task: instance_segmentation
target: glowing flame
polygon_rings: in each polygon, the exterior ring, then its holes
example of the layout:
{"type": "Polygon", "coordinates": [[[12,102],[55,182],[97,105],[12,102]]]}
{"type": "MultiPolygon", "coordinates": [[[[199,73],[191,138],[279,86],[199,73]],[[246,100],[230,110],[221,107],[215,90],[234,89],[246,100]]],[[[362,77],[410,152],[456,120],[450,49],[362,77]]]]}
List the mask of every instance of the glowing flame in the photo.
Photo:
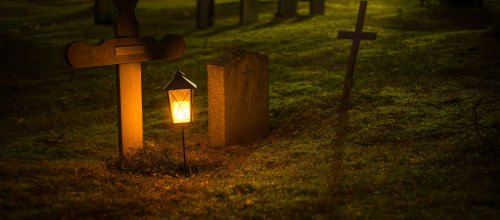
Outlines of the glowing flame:
{"type": "Polygon", "coordinates": [[[191,117],[190,108],[190,102],[188,101],[182,101],[180,102],[173,102],[171,103],[173,119],[173,123],[183,123],[190,122],[191,117]]]}

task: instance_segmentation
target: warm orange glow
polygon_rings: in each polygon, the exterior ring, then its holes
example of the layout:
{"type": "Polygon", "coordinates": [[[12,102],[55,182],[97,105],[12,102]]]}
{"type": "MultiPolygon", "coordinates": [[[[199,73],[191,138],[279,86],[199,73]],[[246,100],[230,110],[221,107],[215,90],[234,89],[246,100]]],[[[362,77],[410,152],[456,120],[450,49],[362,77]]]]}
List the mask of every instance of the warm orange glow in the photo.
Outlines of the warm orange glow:
{"type": "Polygon", "coordinates": [[[170,107],[173,123],[186,123],[191,122],[191,90],[189,89],[182,89],[180,90],[173,90],[169,91],[170,107]]]}
{"type": "Polygon", "coordinates": [[[119,119],[121,126],[121,134],[119,138],[121,143],[120,150],[120,156],[131,155],[136,150],[142,148],[143,138],[143,128],[141,82],[141,63],[130,63],[128,64],[120,64],[118,68],[119,76],[119,98],[120,110],[119,119]]]}
{"type": "Polygon", "coordinates": [[[190,103],[187,101],[184,101],[180,102],[176,102],[172,103],[172,107],[173,111],[172,110],[174,124],[175,123],[183,123],[190,122],[190,103]]]}

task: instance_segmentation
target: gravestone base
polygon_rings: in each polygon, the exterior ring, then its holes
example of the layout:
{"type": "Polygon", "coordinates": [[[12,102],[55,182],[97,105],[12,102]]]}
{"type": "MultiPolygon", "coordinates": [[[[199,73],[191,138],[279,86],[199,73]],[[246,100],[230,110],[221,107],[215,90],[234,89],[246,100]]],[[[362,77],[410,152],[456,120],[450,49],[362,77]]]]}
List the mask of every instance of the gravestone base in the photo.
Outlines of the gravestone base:
{"type": "Polygon", "coordinates": [[[209,141],[211,145],[222,146],[226,146],[249,143],[267,136],[269,129],[268,123],[269,93],[268,58],[264,55],[256,53],[240,51],[229,51],[215,61],[207,65],[208,75],[208,131],[209,141]]]}

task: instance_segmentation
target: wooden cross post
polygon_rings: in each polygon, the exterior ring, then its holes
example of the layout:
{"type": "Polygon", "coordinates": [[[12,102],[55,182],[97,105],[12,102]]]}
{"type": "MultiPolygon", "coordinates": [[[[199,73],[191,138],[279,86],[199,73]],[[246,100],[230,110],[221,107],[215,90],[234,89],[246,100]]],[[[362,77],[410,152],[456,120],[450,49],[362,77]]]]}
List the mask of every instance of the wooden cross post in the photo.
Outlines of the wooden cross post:
{"type": "Polygon", "coordinates": [[[353,75],[356,61],[359,48],[361,40],[376,40],[377,33],[366,32],[362,32],[363,25],[367,6],[367,1],[361,0],[356,25],[355,32],[339,31],[337,38],[340,39],[352,39],[353,41],[351,46],[351,50],[348,61],[348,66],[343,86],[342,101],[342,109],[347,110],[349,106],[350,92],[352,87],[354,83],[353,75]]]}
{"type": "Polygon", "coordinates": [[[113,0],[119,12],[115,25],[115,38],[104,40],[97,45],[91,45],[85,42],[75,42],[71,43],[66,52],[66,60],[69,65],[74,68],[84,68],[111,65],[116,65],[117,92],[118,97],[117,102],[119,128],[118,129],[119,156],[121,157],[132,154],[136,150],[142,147],[143,139],[142,102],[141,75],[141,62],[152,60],[181,58],[185,49],[185,43],[182,37],[178,35],[167,35],[161,40],[157,40],[150,36],[139,37],[139,26],[135,14],[135,10],[138,0],[113,0]]]}

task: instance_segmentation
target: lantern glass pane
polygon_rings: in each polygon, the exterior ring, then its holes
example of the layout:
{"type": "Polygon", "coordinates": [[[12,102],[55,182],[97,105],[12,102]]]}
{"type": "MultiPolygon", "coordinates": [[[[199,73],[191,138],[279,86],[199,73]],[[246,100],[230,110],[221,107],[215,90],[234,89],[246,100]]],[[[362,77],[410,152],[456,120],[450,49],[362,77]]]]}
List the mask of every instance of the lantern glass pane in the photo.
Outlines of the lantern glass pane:
{"type": "Polygon", "coordinates": [[[191,90],[189,89],[182,89],[178,90],[172,90],[168,91],[170,103],[170,107],[173,123],[186,123],[191,122],[191,90]]]}

